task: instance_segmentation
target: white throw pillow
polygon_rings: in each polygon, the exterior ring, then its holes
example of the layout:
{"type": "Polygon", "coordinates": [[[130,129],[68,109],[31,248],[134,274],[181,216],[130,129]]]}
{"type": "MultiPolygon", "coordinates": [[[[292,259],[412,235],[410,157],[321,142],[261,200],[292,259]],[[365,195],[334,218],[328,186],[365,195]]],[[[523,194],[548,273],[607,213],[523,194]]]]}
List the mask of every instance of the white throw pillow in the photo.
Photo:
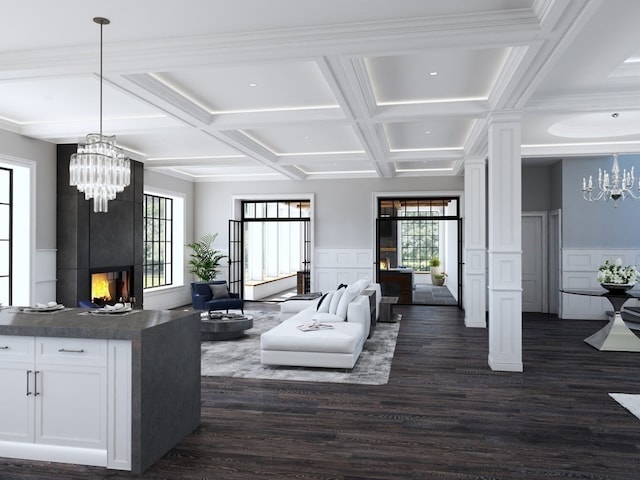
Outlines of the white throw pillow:
{"type": "Polygon", "coordinates": [[[318,313],[328,313],[333,295],[334,295],[334,291],[331,291],[324,294],[319,303],[319,304],[316,309],[318,313]]]}
{"type": "Polygon", "coordinates": [[[360,290],[356,287],[349,286],[344,291],[344,293],[341,297],[335,313],[339,317],[346,321],[348,305],[360,294],[360,290]]]}
{"type": "Polygon", "coordinates": [[[357,281],[352,284],[353,288],[358,290],[359,295],[360,294],[369,286],[371,282],[369,277],[365,277],[357,281]]]}
{"type": "Polygon", "coordinates": [[[329,313],[335,314],[340,301],[340,299],[343,295],[346,289],[342,288],[335,291],[331,299],[329,310],[329,313]]]}
{"type": "Polygon", "coordinates": [[[316,312],[312,317],[312,320],[315,321],[322,323],[341,322],[343,321],[343,319],[335,314],[325,313],[316,312]]]}

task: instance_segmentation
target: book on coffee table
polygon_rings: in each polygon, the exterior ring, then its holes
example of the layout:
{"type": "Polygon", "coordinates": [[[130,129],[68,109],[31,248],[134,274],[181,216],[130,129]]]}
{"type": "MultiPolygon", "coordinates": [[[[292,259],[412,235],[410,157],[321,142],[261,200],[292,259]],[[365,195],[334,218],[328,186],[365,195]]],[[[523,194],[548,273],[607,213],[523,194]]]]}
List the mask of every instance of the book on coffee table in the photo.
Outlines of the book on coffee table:
{"type": "Polygon", "coordinates": [[[299,325],[298,326],[297,328],[302,331],[314,331],[330,329],[334,329],[334,326],[330,324],[326,324],[318,323],[312,322],[314,323],[307,323],[299,325]]]}
{"type": "Polygon", "coordinates": [[[301,294],[295,295],[288,298],[287,297],[287,301],[290,300],[311,300],[316,299],[322,296],[322,292],[310,292],[312,293],[301,294]]]}

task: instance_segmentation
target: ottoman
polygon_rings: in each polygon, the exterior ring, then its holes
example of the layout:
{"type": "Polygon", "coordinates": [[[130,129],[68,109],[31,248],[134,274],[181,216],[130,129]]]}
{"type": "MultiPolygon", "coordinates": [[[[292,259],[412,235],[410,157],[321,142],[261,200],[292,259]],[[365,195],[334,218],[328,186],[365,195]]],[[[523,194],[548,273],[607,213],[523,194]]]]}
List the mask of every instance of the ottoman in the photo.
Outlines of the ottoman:
{"type": "Polygon", "coordinates": [[[245,330],[253,328],[253,317],[246,315],[236,315],[232,314],[226,315],[215,315],[215,313],[209,314],[205,313],[201,315],[201,341],[217,341],[237,339],[245,335],[245,330]]]}

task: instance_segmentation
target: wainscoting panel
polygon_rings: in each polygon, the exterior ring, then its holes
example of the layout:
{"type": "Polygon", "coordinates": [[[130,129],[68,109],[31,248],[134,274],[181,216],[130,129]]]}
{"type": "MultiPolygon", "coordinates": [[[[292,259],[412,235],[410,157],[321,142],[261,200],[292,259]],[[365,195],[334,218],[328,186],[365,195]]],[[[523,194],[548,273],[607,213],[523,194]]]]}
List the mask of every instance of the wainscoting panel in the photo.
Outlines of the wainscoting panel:
{"type": "Polygon", "coordinates": [[[362,278],[367,277],[374,280],[373,257],[373,251],[369,249],[315,249],[315,264],[313,280],[311,287],[312,291],[320,291],[324,292],[335,289],[340,283],[349,284],[362,278]]]}
{"type": "MultiPolygon", "coordinates": [[[[603,264],[605,260],[615,261],[619,257],[624,264],[631,264],[640,265],[640,250],[632,249],[620,249],[616,250],[604,249],[564,249],[562,253],[562,285],[564,289],[591,289],[604,291],[596,279],[598,267],[603,264]]],[[[607,318],[606,312],[612,309],[611,305],[606,298],[584,296],[562,293],[562,319],[594,319],[603,320],[607,318]]],[[[629,300],[624,306],[638,306],[638,300],[629,300]]]]}

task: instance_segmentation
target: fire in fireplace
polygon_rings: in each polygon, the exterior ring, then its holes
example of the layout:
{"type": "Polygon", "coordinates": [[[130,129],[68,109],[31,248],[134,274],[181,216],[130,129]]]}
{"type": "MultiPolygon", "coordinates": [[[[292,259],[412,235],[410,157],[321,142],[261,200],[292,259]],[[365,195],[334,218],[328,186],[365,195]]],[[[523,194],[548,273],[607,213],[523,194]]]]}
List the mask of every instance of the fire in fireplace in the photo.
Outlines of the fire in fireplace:
{"type": "Polygon", "coordinates": [[[107,304],[113,304],[121,300],[128,300],[130,295],[130,289],[132,273],[131,267],[118,267],[98,270],[94,270],[91,274],[91,293],[92,301],[98,305],[103,306],[107,304]]]}

